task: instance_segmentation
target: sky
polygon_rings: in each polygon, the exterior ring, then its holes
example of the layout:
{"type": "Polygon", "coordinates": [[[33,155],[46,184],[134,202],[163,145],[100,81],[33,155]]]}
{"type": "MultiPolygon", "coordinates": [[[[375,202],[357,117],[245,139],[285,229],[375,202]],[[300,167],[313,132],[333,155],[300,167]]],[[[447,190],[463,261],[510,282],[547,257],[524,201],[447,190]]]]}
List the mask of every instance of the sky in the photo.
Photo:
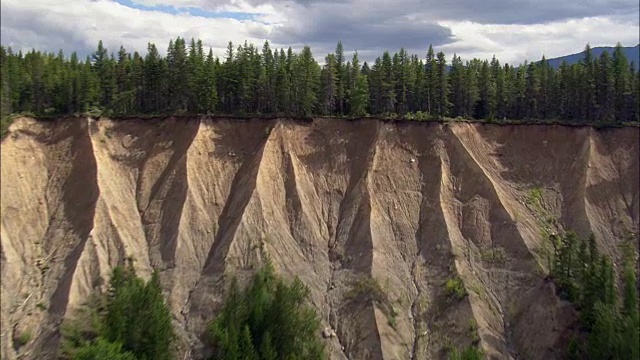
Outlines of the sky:
{"type": "Polygon", "coordinates": [[[92,53],[100,39],[110,52],[116,52],[121,45],[128,50],[145,54],[148,42],[154,42],[164,54],[169,40],[178,37],[199,39],[218,56],[223,57],[229,40],[237,45],[247,41],[261,47],[266,39],[274,47],[293,47],[296,51],[308,44],[319,61],[335,49],[337,42],[342,40],[347,58],[357,49],[361,59],[370,61],[386,50],[396,53],[402,46],[410,53],[424,57],[430,43],[438,51],[444,51],[449,62],[455,52],[464,60],[474,58],[489,59],[494,55],[503,63],[518,64],[524,61],[538,60],[544,55],[549,58],[580,52],[588,42],[592,46],[614,46],[618,41],[624,46],[634,46],[640,42],[639,7],[638,0],[400,0],[279,0],[31,0],[1,0],[0,5],[0,42],[15,49],[77,52],[82,56],[92,53]]]}

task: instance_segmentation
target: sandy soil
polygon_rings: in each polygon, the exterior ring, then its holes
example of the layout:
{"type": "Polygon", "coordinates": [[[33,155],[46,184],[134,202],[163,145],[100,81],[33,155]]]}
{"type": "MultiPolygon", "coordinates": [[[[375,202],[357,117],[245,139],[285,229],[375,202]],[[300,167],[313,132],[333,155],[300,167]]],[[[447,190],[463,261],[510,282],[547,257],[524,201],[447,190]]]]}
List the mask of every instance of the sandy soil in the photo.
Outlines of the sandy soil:
{"type": "Polygon", "coordinates": [[[246,279],[268,254],[282,275],[299,277],[311,288],[314,307],[338,335],[326,341],[333,359],[444,359],[447,347],[470,346],[476,327],[482,347],[491,359],[555,359],[575,316],[571,307],[555,298],[552,285],[546,281],[548,243],[542,235],[570,228],[584,236],[595,232],[602,250],[617,258],[619,242],[638,235],[639,210],[639,128],[601,130],[543,125],[528,126],[331,120],[318,118],[311,122],[288,120],[161,119],[120,121],[77,119],[43,122],[25,118],[16,121],[1,146],[1,358],[54,359],[61,319],[83,303],[91,292],[105,287],[111,269],[131,256],[142,277],[158,269],[181,337],[181,359],[199,359],[205,354],[200,339],[206,323],[219,307],[225,284],[233,274],[246,279]],[[386,300],[374,303],[368,295],[353,296],[353,283],[372,277],[380,284],[386,300]],[[469,295],[458,301],[445,293],[446,280],[459,277],[469,295]],[[17,337],[31,332],[31,340],[24,346],[17,345],[17,337]]]}

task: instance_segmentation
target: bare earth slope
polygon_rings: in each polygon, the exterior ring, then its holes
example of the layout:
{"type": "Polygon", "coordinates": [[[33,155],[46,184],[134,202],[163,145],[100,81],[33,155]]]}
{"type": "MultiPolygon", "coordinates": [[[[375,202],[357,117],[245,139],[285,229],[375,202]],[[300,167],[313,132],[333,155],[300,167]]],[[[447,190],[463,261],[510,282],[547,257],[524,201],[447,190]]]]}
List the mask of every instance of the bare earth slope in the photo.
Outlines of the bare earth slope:
{"type": "Polygon", "coordinates": [[[94,289],[105,288],[111,268],[133,256],[139,274],[146,277],[155,269],[159,270],[182,342],[184,358],[202,358],[204,351],[199,337],[219,306],[227,280],[234,274],[246,279],[268,254],[281,274],[300,277],[311,288],[313,301],[326,325],[336,329],[337,337],[326,340],[333,359],[443,359],[446,348],[471,345],[476,327],[482,349],[493,359],[554,359],[575,316],[570,307],[556,298],[551,284],[545,281],[549,245],[544,236],[569,227],[584,236],[595,232],[602,250],[616,257],[620,240],[639,234],[639,128],[603,130],[544,125],[523,126],[332,120],[227,120],[207,118],[117,121],[76,118],[44,123],[25,118],[15,121],[1,147],[1,316],[1,358],[53,359],[59,338],[57,329],[63,317],[85,301],[94,289]],[[445,281],[460,277],[469,296],[459,300],[446,294],[445,281]],[[374,278],[383,290],[382,300],[372,301],[371,293],[353,291],[368,278],[374,278]],[[17,339],[25,333],[33,334],[27,345],[19,346],[17,339]]]}

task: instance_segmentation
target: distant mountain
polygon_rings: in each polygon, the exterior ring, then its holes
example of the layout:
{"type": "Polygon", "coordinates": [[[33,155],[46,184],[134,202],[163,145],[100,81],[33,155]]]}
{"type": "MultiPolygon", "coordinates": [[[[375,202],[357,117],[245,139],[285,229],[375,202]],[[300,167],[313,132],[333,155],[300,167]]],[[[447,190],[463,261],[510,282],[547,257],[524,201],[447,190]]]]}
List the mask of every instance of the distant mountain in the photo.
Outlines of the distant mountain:
{"type": "MultiPolygon", "coordinates": [[[[552,67],[558,69],[563,60],[570,64],[578,63],[583,57],[582,51],[578,53],[564,56],[550,59],[547,60],[552,67]]],[[[623,47],[623,51],[629,62],[634,62],[634,66],[637,70],[640,60],[640,43],[634,47],[623,47]]],[[[597,58],[604,52],[607,51],[611,56],[613,53],[615,47],[592,47],[593,56],[597,58]]]]}

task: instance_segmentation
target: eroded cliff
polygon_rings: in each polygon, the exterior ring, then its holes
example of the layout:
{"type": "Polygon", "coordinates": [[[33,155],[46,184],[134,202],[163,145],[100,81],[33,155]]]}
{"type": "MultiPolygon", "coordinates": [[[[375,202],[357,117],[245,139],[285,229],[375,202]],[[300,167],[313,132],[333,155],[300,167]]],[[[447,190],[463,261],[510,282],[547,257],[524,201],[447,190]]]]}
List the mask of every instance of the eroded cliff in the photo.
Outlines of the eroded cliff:
{"type": "Polygon", "coordinates": [[[229,275],[249,275],[267,254],[281,274],[300,277],[312,290],[312,299],[326,326],[336,329],[337,336],[326,341],[334,359],[421,359],[442,357],[444,347],[470,345],[476,327],[481,346],[491,358],[552,359],[575,315],[569,305],[558,300],[546,278],[550,245],[545,235],[570,228],[585,236],[593,231],[603,252],[618,257],[617,243],[629,237],[637,237],[639,216],[639,128],[602,129],[543,125],[499,125],[331,120],[234,120],[195,117],[116,121],[78,118],[41,122],[26,118],[16,120],[2,144],[1,181],[2,358],[48,358],[56,351],[60,320],[105,284],[112,268],[130,256],[143,277],[158,269],[181,337],[185,359],[201,356],[200,335],[218,307],[229,275]],[[353,295],[353,284],[371,277],[381,285],[387,299],[382,305],[353,295]],[[469,296],[457,301],[446,294],[445,281],[460,277],[469,296]],[[16,337],[27,331],[33,334],[31,342],[19,348],[16,337]]]}

